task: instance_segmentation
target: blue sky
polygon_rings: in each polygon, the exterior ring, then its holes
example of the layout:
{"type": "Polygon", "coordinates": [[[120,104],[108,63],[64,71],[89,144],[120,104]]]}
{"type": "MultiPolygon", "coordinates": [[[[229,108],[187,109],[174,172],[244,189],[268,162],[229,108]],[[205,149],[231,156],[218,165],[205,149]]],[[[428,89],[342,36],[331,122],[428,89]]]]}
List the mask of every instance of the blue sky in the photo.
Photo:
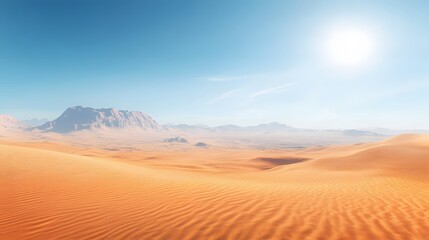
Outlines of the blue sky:
{"type": "Polygon", "coordinates": [[[217,125],[230,123],[244,125],[276,121],[300,127],[321,128],[355,128],[376,127],[429,129],[429,1],[261,1],[257,0],[177,1],[83,1],[1,0],[0,8],[0,113],[13,115],[20,119],[39,118],[53,119],[70,106],[112,107],[146,112],[162,123],[183,123],[217,125]],[[369,37],[373,46],[370,57],[357,66],[345,66],[331,63],[325,42],[336,32],[349,29],[362,31],[369,37]]]}

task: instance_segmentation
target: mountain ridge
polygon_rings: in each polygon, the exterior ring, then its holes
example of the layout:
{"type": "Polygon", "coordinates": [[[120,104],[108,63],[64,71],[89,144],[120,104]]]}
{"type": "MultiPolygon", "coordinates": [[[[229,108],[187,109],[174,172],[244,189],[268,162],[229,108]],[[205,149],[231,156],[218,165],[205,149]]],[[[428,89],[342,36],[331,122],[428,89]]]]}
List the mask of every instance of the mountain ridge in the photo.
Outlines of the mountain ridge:
{"type": "Polygon", "coordinates": [[[144,113],[136,111],[119,110],[112,108],[103,108],[97,109],[89,107],[76,106],[68,108],[56,119],[37,127],[31,128],[31,130],[37,130],[45,132],[49,132],[66,133],[83,130],[101,129],[106,128],[120,129],[133,128],[147,130],[158,130],[162,127],[151,117],[144,113]]]}

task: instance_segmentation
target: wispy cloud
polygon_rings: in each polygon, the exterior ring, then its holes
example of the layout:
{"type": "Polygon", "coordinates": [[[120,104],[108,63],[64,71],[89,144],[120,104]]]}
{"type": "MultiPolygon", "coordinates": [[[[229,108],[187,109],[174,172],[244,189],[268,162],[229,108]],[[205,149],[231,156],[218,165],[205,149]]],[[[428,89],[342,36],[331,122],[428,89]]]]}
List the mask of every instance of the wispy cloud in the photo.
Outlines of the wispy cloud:
{"type": "Polygon", "coordinates": [[[252,94],[251,97],[258,97],[258,96],[270,94],[284,92],[286,91],[293,86],[295,85],[293,84],[285,84],[287,85],[283,85],[275,87],[264,89],[259,91],[252,94]]]}
{"type": "Polygon", "coordinates": [[[242,80],[248,77],[249,76],[212,76],[210,77],[206,77],[200,78],[207,81],[216,82],[225,82],[229,81],[242,80]]]}
{"type": "Polygon", "coordinates": [[[213,103],[221,101],[225,99],[234,95],[242,89],[235,89],[233,90],[227,91],[223,93],[217,97],[210,101],[210,103],[213,103]]]}

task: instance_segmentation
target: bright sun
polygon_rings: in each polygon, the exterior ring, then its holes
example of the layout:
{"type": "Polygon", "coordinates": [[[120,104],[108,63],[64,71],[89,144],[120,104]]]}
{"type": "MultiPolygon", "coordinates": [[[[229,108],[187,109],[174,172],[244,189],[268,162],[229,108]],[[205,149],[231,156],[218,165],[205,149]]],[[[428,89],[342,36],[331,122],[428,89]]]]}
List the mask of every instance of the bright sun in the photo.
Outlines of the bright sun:
{"type": "Polygon", "coordinates": [[[328,41],[327,48],[328,54],[330,55],[332,62],[338,65],[350,66],[354,66],[362,64],[369,59],[373,51],[373,44],[372,40],[368,34],[362,31],[356,30],[343,30],[335,32],[328,41]]]}

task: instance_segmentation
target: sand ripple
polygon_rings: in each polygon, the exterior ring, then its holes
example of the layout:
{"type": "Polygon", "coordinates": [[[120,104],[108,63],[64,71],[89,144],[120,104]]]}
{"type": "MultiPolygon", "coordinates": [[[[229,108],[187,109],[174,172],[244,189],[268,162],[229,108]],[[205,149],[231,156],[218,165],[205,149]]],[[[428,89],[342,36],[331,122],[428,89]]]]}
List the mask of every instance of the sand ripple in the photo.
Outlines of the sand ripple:
{"type": "Polygon", "coordinates": [[[268,171],[228,173],[196,172],[139,166],[112,160],[80,156],[22,147],[0,146],[0,207],[0,239],[363,239],[426,239],[429,235],[429,182],[400,175],[379,174],[378,170],[352,171],[328,168],[324,163],[316,164],[312,161],[279,167],[268,171]]]}

